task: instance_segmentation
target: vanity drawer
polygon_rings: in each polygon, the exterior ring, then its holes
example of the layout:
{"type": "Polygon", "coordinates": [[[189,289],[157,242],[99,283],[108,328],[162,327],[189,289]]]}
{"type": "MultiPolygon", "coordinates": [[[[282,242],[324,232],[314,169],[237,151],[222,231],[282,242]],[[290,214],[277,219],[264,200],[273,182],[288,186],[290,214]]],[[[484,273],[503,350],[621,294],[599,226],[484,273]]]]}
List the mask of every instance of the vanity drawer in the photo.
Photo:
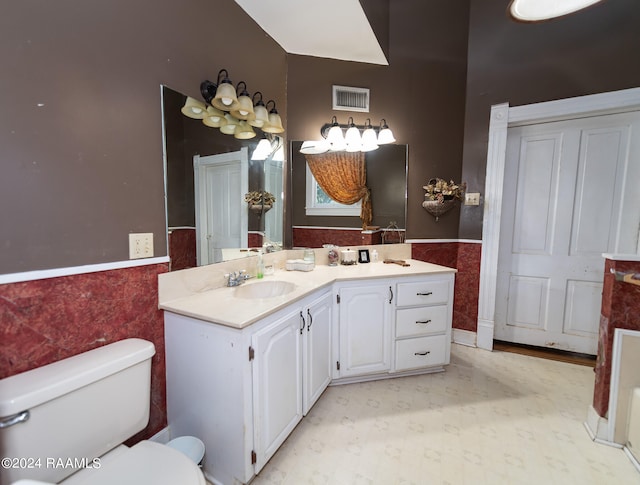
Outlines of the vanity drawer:
{"type": "Polygon", "coordinates": [[[444,305],[428,306],[423,307],[398,309],[396,312],[396,338],[400,338],[446,332],[448,326],[447,313],[448,306],[444,305]]]}
{"type": "Polygon", "coordinates": [[[401,340],[396,341],[395,370],[398,371],[430,366],[441,365],[445,364],[446,348],[447,344],[446,339],[447,335],[436,335],[438,336],[423,337],[401,340]]]}
{"type": "Polygon", "coordinates": [[[431,281],[427,280],[422,282],[406,283],[399,283],[397,286],[397,306],[405,306],[426,305],[447,303],[449,298],[449,292],[450,280],[441,280],[431,281]]]}

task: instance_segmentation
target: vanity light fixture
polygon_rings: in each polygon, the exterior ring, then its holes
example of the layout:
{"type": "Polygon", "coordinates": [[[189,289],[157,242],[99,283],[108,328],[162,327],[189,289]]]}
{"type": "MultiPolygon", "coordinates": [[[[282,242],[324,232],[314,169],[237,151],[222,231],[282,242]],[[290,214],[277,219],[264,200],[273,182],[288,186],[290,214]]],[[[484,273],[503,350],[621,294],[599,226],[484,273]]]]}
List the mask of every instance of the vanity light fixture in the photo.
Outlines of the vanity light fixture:
{"type": "Polygon", "coordinates": [[[365,152],[377,149],[379,145],[393,143],[396,141],[394,136],[385,119],[381,119],[379,128],[374,128],[371,124],[370,119],[366,120],[365,125],[361,126],[356,126],[351,116],[346,125],[340,125],[334,115],[330,123],[323,125],[320,131],[324,140],[316,141],[304,141],[299,152],[306,154],[316,154],[323,153],[329,150],[334,151],[360,151],[365,152]],[[346,138],[343,134],[343,129],[346,129],[346,138]]]}
{"type": "Polygon", "coordinates": [[[237,139],[249,139],[253,138],[257,135],[250,124],[245,120],[240,120],[238,125],[236,127],[234,133],[234,137],[237,139]]]}
{"type": "Polygon", "coordinates": [[[182,113],[186,116],[193,119],[202,119],[205,117],[206,109],[206,105],[200,101],[196,100],[197,99],[191,97],[187,97],[185,104],[181,110],[182,113]]]}
{"type": "Polygon", "coordinates": [[[599,0],[511,0],[508,9],[509,15],[517,21],[526,22],[538,22],[564,16],[588,7],[602,1],[599,0]]]}
{"type": "Polygon", "coordinates": [[[235,109],[238,105],[238,101],[236,91],[231,80],[229,79],[227,69],[221,69],[218,74],[217,83],[217,88],[216,93],[211,102],[212,105],[217,108],[224,111],[230,111],[235,109]],[[224,76],[221,80],[221,76],[224,71],[224,76]]]}
{"type": "Polygon", "coordinates": [[[382,119],[380,123],[380,129],[377,140],[378,145],[394,143],[396,140],[391,130],[387,124],[385,119],[382,119]]]}
{"type": "Polygon", "coordinates": [[[281,133],[285,131],[282,125],[281,117],[280,117],[276,108],[275,101],[269,100],[266,106],[268,109],[269,104],[273,102],[273,106],[269,112],[268,119],[268,123],[264,124],[261,130],[268,133],[275,133],[273,134],[281,133]]]}
{"type": "Polygon", "coordinates": [[[275,101],[270,100],[266,106],[262,98],[262,93],[258,91],[252,97],[247,90],[247,84],[241,80],[234,89],[226,69],[221,69],[218,74],[217,83],[206,80],[201,83],[200,90],[205,103],[188,96],[180,112],[189,118],[202,120],[207,127],[219,128],[222,133],[232,135],[240,139],[249,139],[256,136],[253,127],[259,128],[266,133],[280,133],[284,132],[281,118],[276,109],[275,101]],[[270,103],[274,104],[269,112],[268,108],[270,103]]]}
{"type": "Polygon", "coordinates": [[[252,100],[254,104],[253,110],[255,115],[253,119],[249,119],[249,124],[257,128],[261,128],[269,122],[269,114],[266,108],[262,98],[262,93],[258,90],[253,96],[252,100]],[[256,101],[255,99],[258,94],[261,97],[256,101]]]}
{"type": "Polygon", "coordinates": [[[356,126],[354,122],[352,117],[349,117],[348,123],[348,127],[345,135],[346,151],[350,152],[354,152],[361,151],[362,145],[362,140],[361,135],[359,130],[356,126]]]}
{"type": "Polygon", "coordinates": [[[365,152],[374,150],[379,148],[377,139],[377,135],[369,119],[367,119],[364,126],[364,130],[362,134],[362,146],[361,150],[365,152]]]}
{"type": "Polygon", "coordinates": [[[207,126],[214,128],[218,128],[226,124],[225,113],[212,106],[208,106],[204,117],[202,121],[207,126]]]}
{"type": "Polygon", "coordinates": [[[241,122],[227,112],[225,115],[226,124],[220,126],[220,131],[224,134],[234,135],[237,126],[241,122]]]}
{"type": "Polygon", "coordinates": [[[246,88],[246,84],[243,80],[237,84],[237,90],[239,89],[240,85],[244,85],[244,87],[237,99],[238,99],[238,106],[230,112],[233,116],[241,120],[249,120],[255,118],[255,115],[253,107],[253,102],[246,88]]]}

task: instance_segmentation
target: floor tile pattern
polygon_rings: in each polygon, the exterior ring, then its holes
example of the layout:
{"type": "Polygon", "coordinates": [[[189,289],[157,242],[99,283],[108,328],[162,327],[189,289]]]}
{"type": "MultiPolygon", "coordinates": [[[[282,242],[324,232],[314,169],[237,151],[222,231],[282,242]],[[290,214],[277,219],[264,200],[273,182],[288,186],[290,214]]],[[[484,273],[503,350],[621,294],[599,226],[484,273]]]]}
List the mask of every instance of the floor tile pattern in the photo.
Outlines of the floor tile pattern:
{"type": "Polygon", "coordinates": [[[589,367],[503,352],[488,352],[453,344],[451,365],[442,373],[331,387],[324,394],[254,481],[252,485],[292,485],[296,484],[363,485],[380,484],[419,485],[546,484],[569,485],[640,484],[640,476],[622,450],[592,442],[583,425],[593,394],[594,372],[589,367]]]}

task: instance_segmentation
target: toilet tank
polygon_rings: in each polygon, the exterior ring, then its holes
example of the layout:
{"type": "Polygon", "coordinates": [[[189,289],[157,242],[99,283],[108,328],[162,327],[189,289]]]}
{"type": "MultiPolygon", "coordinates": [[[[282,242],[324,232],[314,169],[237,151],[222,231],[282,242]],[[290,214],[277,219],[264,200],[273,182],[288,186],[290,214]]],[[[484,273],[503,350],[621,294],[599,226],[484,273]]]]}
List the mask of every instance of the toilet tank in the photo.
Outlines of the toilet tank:
{"type": "Polygon", "coordinates": [[[20,478],[58,482],[81,468],[94,465],[94,460],[146,427],[149,420],[151,360],[156,351],[152,343],[141,339],[126,339],[38,368],[0,380],[0,455],[5,460],[0,468],[0,485],[7,485],[20,478]],[[3,465],[8,457],[12,461],[8,467],[3,465]]]}

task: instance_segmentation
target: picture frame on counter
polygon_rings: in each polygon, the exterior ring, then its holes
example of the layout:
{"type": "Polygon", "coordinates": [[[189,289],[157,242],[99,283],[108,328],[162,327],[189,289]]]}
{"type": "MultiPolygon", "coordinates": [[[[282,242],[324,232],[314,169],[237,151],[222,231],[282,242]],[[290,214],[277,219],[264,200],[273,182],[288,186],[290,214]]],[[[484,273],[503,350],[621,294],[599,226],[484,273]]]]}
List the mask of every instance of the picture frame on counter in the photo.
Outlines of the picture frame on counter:
{"type": "Polygon", "coordinates": [[[369,249],[361,249],[359,250],[358,251],[359,255],[358,262],[361,263],[369,263],[370,261],[369,249]]]}

